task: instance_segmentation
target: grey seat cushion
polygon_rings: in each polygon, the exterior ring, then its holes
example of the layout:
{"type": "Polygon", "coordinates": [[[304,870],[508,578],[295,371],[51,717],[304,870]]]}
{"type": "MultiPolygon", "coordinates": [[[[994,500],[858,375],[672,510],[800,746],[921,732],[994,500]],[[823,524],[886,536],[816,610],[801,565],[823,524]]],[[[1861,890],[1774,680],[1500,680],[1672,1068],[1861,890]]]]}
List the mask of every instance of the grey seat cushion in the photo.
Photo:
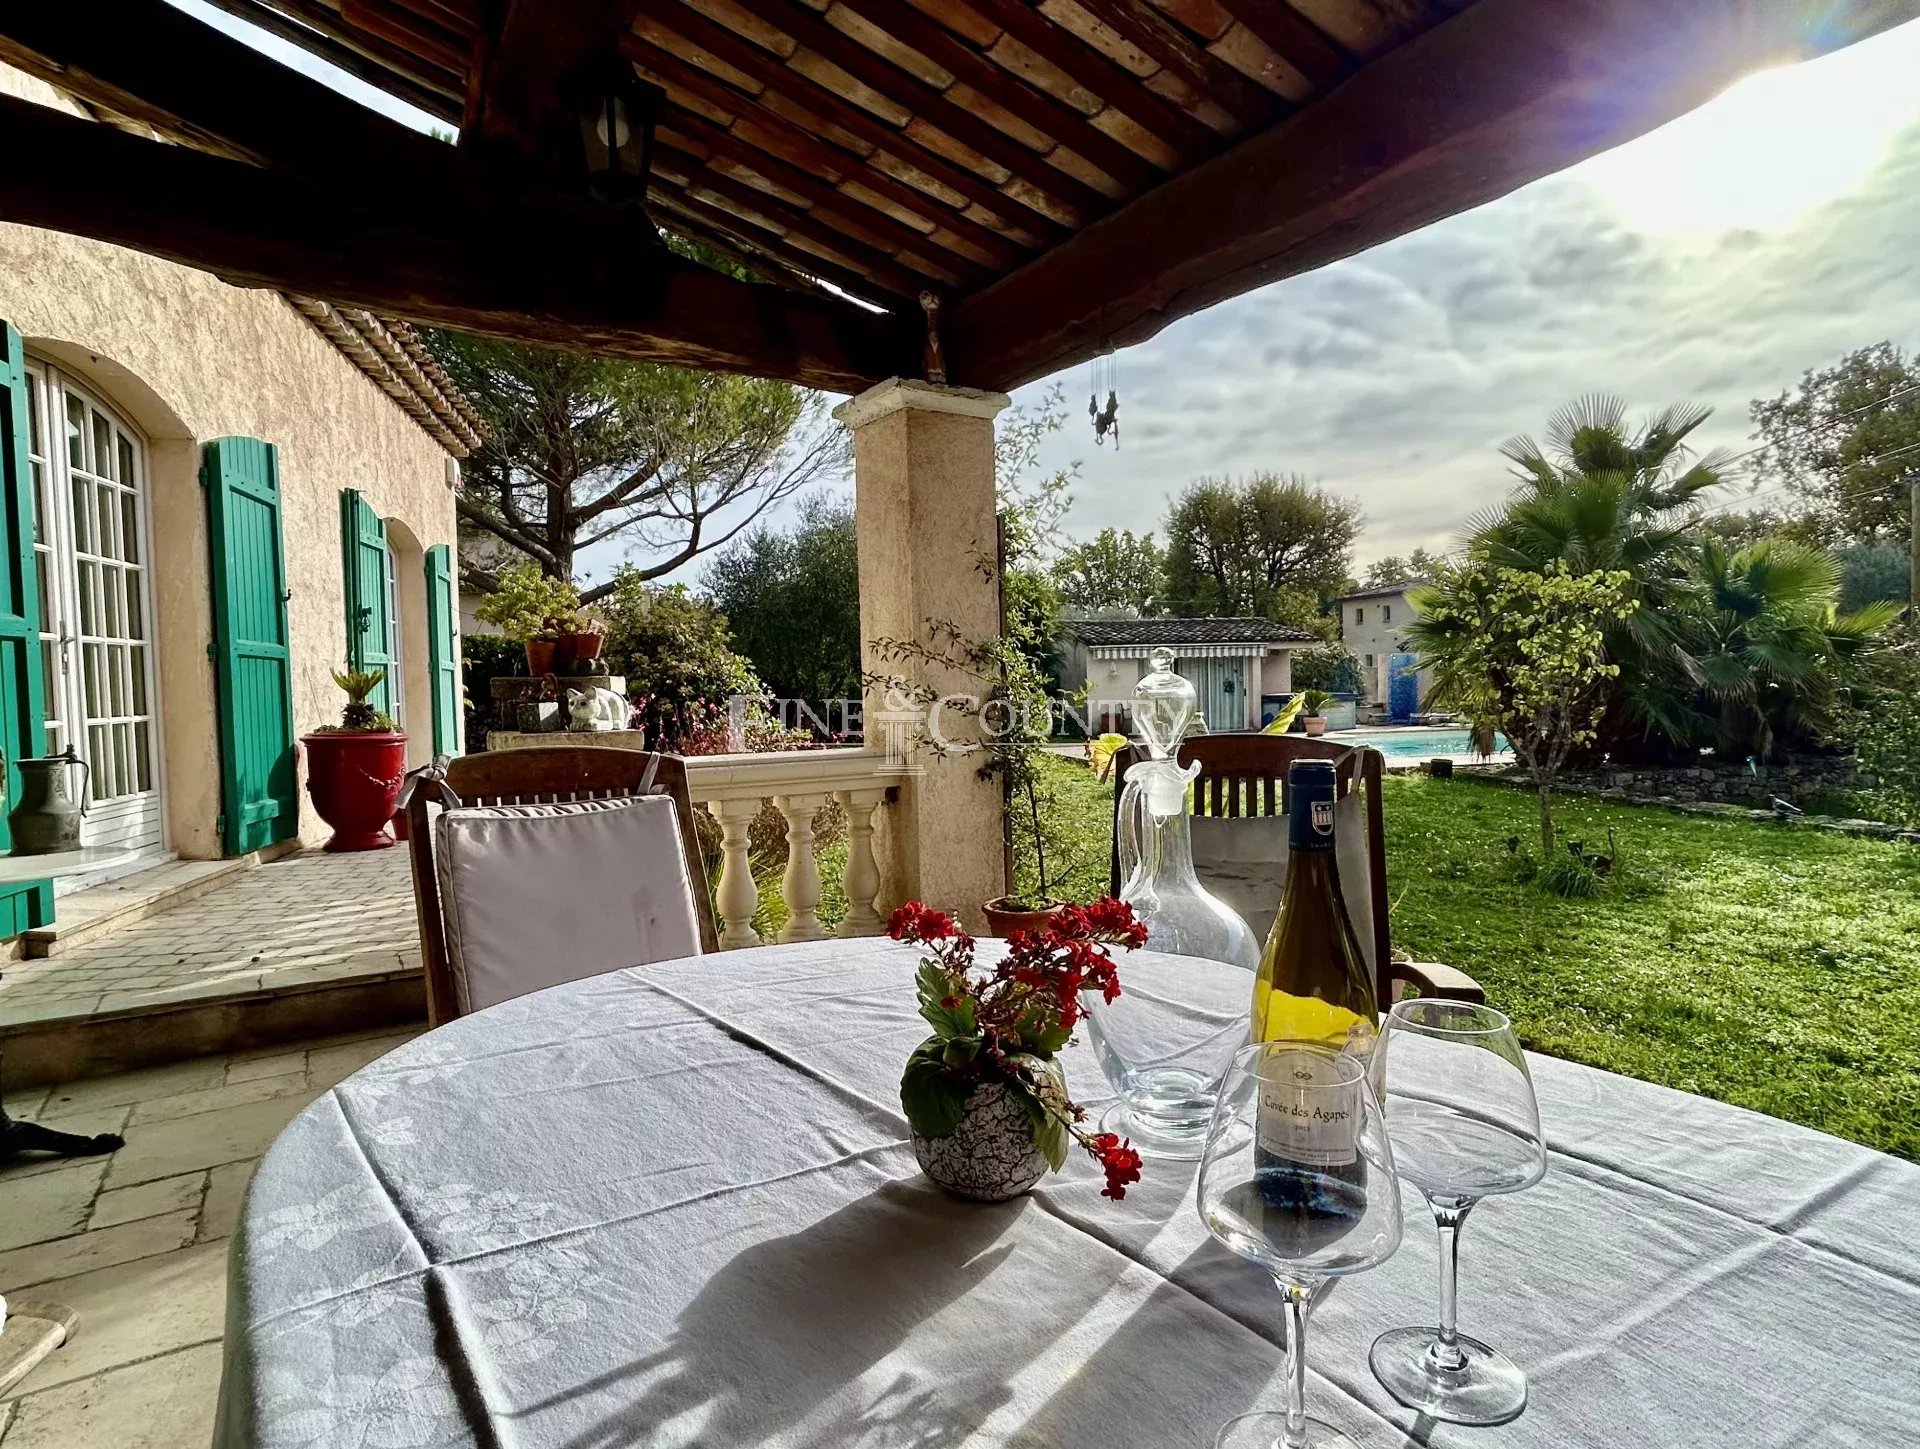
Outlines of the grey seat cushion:
{"type": "Polygon", "coordinates": [[[692,882],[673,798],[658,795],[546,805],[459,807],[443,811],[435,823],[436,867],[456,992],[463,1013],[563,982],[616,969],[700,953],[701,945],[692,882]]]}

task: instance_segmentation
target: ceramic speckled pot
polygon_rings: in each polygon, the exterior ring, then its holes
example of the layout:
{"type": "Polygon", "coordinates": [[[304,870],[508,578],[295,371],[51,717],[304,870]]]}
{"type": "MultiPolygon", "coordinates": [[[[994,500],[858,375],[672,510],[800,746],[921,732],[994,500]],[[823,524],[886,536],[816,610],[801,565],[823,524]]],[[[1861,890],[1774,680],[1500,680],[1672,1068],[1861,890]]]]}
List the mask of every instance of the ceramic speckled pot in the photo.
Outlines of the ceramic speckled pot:
{"type": "Polygon", "coordinates": [[[994,1081],[977,1086],[969,1097],[961,1121],[952,1132],[933,1140],[913,1133],[913,1146],[920,1165],[929,1178],[957,1196],[988,1202],[1004,1201],[1027,1191],[1050,1169],[1045,1157],[1035,1143],[1032,1124],[1023,1105],[1002,1082],[994,1081]]]}

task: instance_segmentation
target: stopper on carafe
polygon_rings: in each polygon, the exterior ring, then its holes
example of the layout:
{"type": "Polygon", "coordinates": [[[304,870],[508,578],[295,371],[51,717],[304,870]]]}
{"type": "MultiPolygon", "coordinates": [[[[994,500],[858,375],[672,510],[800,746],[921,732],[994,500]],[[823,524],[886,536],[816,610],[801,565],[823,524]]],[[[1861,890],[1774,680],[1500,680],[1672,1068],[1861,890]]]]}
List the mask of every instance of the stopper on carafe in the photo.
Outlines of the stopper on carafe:
{"type": "Polygon", "coordinates": [[[1191,682],[1173,671],[1173,656],[1170,650],[1160,646],[1152,651],[1148,659],[1149,671],[1135,686],[1133,716],[1136,734],[1147,749],[1150,759],[1165,760],[1173,758],[1194,716],[1197,696],[1191,682]]]}

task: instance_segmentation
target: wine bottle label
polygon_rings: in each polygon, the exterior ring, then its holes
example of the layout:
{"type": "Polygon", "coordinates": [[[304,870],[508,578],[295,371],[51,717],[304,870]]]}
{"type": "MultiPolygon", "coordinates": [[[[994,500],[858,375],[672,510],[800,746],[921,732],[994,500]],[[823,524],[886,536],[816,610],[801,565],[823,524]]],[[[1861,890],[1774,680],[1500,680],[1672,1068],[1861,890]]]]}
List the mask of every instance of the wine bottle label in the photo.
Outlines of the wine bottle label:
{"type": "Polygon", "coordinates": [[[1284,1080],[1262,1080],[1255,1132],[1257,1152],[1305,1166],[1332,1167],[1352,1164],[1356,1159],[1354,1107],[1349,1094],[1325,1089],[1340,1086],[1341,1077],[1333,1059],[1308,1050],[1277,1052],[1271,1059],[1284,1080]]]}

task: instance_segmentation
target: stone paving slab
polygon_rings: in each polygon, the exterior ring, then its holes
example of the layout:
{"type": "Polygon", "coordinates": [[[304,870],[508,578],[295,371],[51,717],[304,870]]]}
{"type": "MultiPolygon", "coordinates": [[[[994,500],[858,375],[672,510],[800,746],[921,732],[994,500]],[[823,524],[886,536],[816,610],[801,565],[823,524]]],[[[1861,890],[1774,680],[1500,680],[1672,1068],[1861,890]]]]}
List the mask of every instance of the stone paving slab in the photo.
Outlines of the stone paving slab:
{"type": "Polygon", "coordinates": [[[300,853],[235,873],[174,905],[71,947],[52,957],[6,964],[0,986],[0,1030],[306,987],[418,969],[417,939],[406,851],[395,849],[351,854],[300,853]]]}
{"type": "Polygon", "coordinates": [[[75,1161],[47,1159],[1,1166],[0,1292],[65,1304],[81,1315],[75,1334],[0,1400],[0,1436],[6,1449],[184,1449],[210,1440],[220,1371],[228,1247],[257,1159],[287,1120],[325,1089],[417,1033],[418,1029],[360,1034],[207,1059],[21,1094],[10,1106],[73,1130],[126,1130],[129,1145],[108,1157],[75,1161]]]}

